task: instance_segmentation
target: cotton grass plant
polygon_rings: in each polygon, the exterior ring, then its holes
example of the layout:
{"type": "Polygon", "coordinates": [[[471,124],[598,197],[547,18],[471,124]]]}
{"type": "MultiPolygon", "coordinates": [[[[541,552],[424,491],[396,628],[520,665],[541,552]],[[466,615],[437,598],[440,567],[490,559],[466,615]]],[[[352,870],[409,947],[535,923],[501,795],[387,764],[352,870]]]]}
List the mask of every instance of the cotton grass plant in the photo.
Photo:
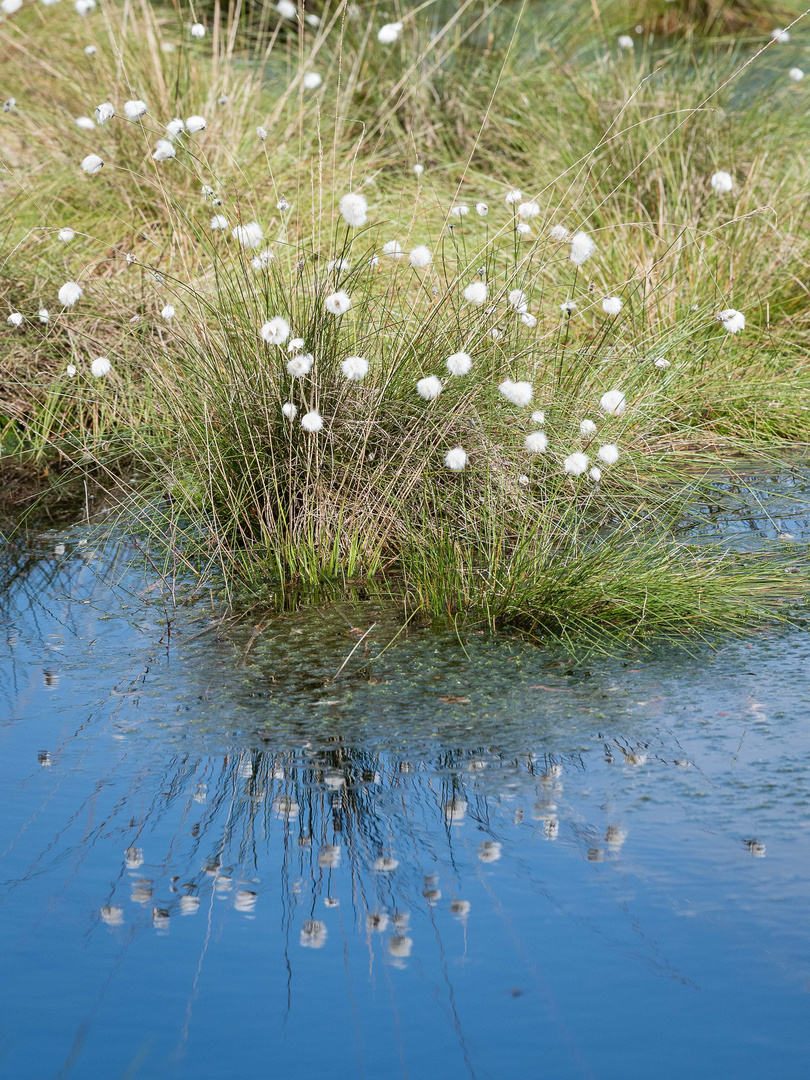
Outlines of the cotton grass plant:
{"type": "MultiPolygon", "coordinates": [[[[314,24],[304,9],[262,8],[246,22],[180,28],[153,12],[105,12],[109,39],[92,58],[91,86],[76,77],[88,58],[77,48],[63,64],[58,125],[21,74],[6,170],[16,184],[18,213],[7,269],[35,260],[38,278],[10,291],[31,356],[60,345],[71,361],[52,384],[72,419],[50,440],[62,455],[111,470],[136,459],[153,479],[131,503],[154,534],[207,573],[215,565],[233,593],[281,597],[363,581],[427,613],[518,622],[570,635],[597,628],[742,624],[786,584],[764,561],[683,547],[673,530],[693,512],[709,443],[796,437],[807,373],[795,347],[806,336],[794,274],[809,246],[801,229],[800,174],[772,143],[771,98],[753,110],[761,157],[742,152],[739,133],[717,113],[744,62],[741,52],[698,65],[669,46],[670,67],[651,77],[641,48],[594,59],[578,24],[540,59],[551,110],[537,99],[537,45],[518,12],[469,3],[453,11],[433,4],[389,26],[372,10],[327,5],[314,24]],[[116,418],[116,438],[75,420],[89,401],[116,418]],[[61,266],[49,254],[64,229],[74,233],[61,266]],[[32,311],[45,300],[58,314],[36,332],[32,311]],[[764,194],[788,209],[779,234],[764,194]],[[29,148],[33,131],[49,131],[45,155],[29,148]],[[491,64],[482,64],[481,41],[496,28],[491,64]],[[775,376],[786,382],[778,412],[769,405],[775,376]],[[774,348],[770,303],[785,343],[774,348]],[[253,52],[254,68],[240,64],[239,48],[253,52]],[[733,167],[732,187],[712,182],[733,167]]],[[[801,124],[782,87],[776,93],[789,123],[801,124]]]]}

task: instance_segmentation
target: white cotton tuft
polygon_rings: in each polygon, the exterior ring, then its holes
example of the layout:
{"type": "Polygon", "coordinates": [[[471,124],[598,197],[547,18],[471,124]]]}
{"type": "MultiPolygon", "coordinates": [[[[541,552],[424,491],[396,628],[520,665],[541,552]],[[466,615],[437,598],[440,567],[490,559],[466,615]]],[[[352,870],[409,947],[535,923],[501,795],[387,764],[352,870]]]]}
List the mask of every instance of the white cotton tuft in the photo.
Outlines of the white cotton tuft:
{"type": "Polygon", "coordinates": [[[600,407],[606,414],[620,416],[625,412],[626,406],[626,399],[624,393],[619,390],[611,390],[602,395],[600,399],[600,407]]]}
{"type": "Polygon", "coordinates": [[[429,401],[438,398],[442,390],[442,385],[440,380],[435,376],[428,376],[418,381],[416,385],[416,389],[418,393],[424,400],[429,401]]]}
{"type": "Polygon", "coordinates": [[[729,172],[721,170],[713,174],[710,181],[711,186],[715,193],[720,194],[726,194],[732,191],[733,187],[733,178],[729,172]]]}
{"type": "Polygon", "coordinates": [[[402,258],[403,254],[401,244],[396,240],[387,241],[383,246],[382,251],[384,255],[393,260],[402,258]]]}
{"type": "Polygon", "coordinates": [[[531,413],[531,421],[535,424],[541,426],[545,423],[545,417],[544,412],[540,410],[537,410],[531,413]]]}
{"type": "Polygon", "coordinates": [[[228,224],[226,217],[218,214],[212,216],[210,223],[210,228],[214,231],[220,231],[227,230],[228,224]]]}
{"type": "Polygon", "coordinates": [[[519,289],[513,289],[508,295],[508,301],[511,307],[520,313],[526,312],[527,307],[527,298],[525,292],[519,289]]]}
{"type": "Polygon", "coordinates": [[[156,144],[155,150],[151,157],[158,162],[171,160],[176,156],[176,149],[172,142],[166,139],[159,139],[156,144]]]}
{"type": "Polygon", "coordinates": [[[474,208],[476,212],[479,216],[484,217],[488,215],[489,209],[488,205],[484,202],[479,202],[475,204],[474,208]]]}
{"type": "Polygon", "coordinates": [[[296,406],[292,402],[287,402],[282,405],[282,413],[288,420],[292,421],[295,417],[298,411],[296,406]]]}
{"type": "Polygon", "coordinates": [[[456,447],[446,452],[444,460],[446,466],[450,471],[459,472],[465,468],[469,461],[467,453],[460,447],[456,447]]]}
{"type": "Polygon", "coordinates": [[[538,203],[533,200],[518,204],[518,216],[525,221],[530,221],[540,214],[540,208],[538,203]]]}
{"type": "Polygon", "coordinates": [[[522,192],[517,189],[511,189],[505,197],[506,206],[511,206],[519,203],[522,199],[522,192]]]}
{"type": "Polygon", "coordinates": [[[341,197],[339,204],[339,209],[341,214],[348,225],[353,228],[358,228],[366,224],[367,220],[367,201],[363,195],[354,193],[349,193],[341,197]]]}
{"type": "Polygon", "coordinates": [[[256,221],[252,221],[244,225],[237,225],[232,231],[232,235],[241,245],[244,249],[255,249],[263,242],[264,236],[261,226],[256,221]]]}
{"type": "Polygon", "coordinates": [[[525,449],[530,453],[536,454],[539,453],[545,453],[548,447],[548,439],[544,432],[540,431],[535,431],[526,436],[524,443],[525,449]]]}
{"type": "Polygon", "coordinates": [[[421,176],[424,172],[425,168],[423,164],[416,162],[413,167],[413,171],[417,176],[421,176]]]}
{"type": "Polygon", "coordinates": [[[13,312],[8,316],[7,321],[8,324],[15,327],[18,327],[22,325],[24,321],[24,317],[21,313],[17,312],[13,312]]]}
{"type": "Polygon", "coordinates": [[[383,25],[378,32],[377,37],[379,42],[383,44],[392,44],[398,40],[403,28],[403,22],[394,22],[383,25]]]}
{"type": "Polygon", "coordinates": [[[274,253],[269,249],[265,249],[251,259],[251,266],[253,269],[258,271],[266,268],[275,258],[274,253]]]}
{"type": "Polygon", "coordinates": [[[286,347],[288,353],[296,352],[302,350],[305,346],[305,341],[301,338],[293,338],[288,342],[286,347]]]}
{"type": "Polygon", "coordinates": [[[789,76],[792,81],[797,83],[803,80],[804,76],[804,72],[798,67],[794,67],[789,70],[789,76]]]}
{"type": "Polygon", "coordinates": [[[446,361],[446,366],[449,373],[455,376],[462,376],[467,374],[470,370],[472,366],[472,358],[463,350],[448,357],[446,361]]]}
{"type": "Polygon", "coordinates": [[[634,50],[634,43],[633,38],[629,35],[620,35],[617,40],[617,45],[620,50],[634,50]]]}
{"type": "Polygon", "coordinates": [[[295,19],[297,15],[297,6],[290,0],[278,0],[276,7],[277,12],[284,18],[291,19],[295,19]]]}
{"type": "Polygon", "coordinates": [[[75,232],[71,227],[66,227],[59,230],[58,234],[58,239],[63,242],[71,242],[75,237],[75,232]]]}
{"type": "Polygon", "coordinates": [[[662,370],[670,367],[670,361],[663,357],[658,357],[653,362],[655,367],[662,370]]]}
{"type": "Polygon", "coordinates": [[[457,217],[461,217],[469,215],[469,207],[465,204],[459,204],[459,205],[452,207],[450,213],[457,217]]]}
{"type": "Polygon", "coordinates": [[[112,365],[107,357],[98,357],[91,362],[91,372],[94,377],[99,378],[106,376],[111,370],[112,365]]]}
{"type": "Polygon", "coordinates": [[[524,312],[520,314],[521,322],[529,328],[533,328],[537,323],[537,317],[529,312],[524,312]]]}
{"type": "Polygon", "coordinates": [[[305,20],[308,25],[313,28],[316,28],[320,26],[321,20],[320,16],[314,14],[308,14],[305,16],[305,20]]]}
{"type": "Polygon", "coordinates": [[[263,126],[257,126],[256,131],[257,136],[263,143],[268,137],[268,132],[263,126]]]}
{"type": "Polygon", "coordinates": [[[115,116],[115,112],[113,105],[109,101],[98,105],[95,109],[95,114],[96,122],[101,126],[115,116]]]}
{"type": "Polygon", "coordinates": [[[179,118],[173,118],[166,126],[167,133],[172,140],[185,131],[185,124],[183,120],[179,118]]]}
{"type": "Polygon", "coordinates": [[[311,433],[317,433],[321,431],[323,427],[323,420],[320,414],[317,410],[312,410],[304,415],[301,420],[301,425],[304,430],[311,433]]]}
{"type": "Polygon", "coordinates": [[[519,221],[515,226],[515,230],[518,235],[525,236],[531,235],[531,230],[530,226],[527,222],[523,221],[519,221]]]}
{"type": "Polygon", "coordinates": [[[593,466],[589,471],[588,476],[593,482],[597,483],[601,480],[602,476],[601,470],[597,466],[593,466]]]}
{"type": "Polygon", "coordinates": [[[600,446],[597,455],[598,459],[607,465],[615,464],[618,460],[620,455],[618,449],[615,444],[608,443],[600,446]]]}
{"type": "Polygon", "coordinates": [[[361,381],[369,371],[369,364],[363,357],[351,356],[341,362],[341,370],[346,379],[350,381],[357,382],[361,381]]]}
{"type": "Polygon", "coordinates": [[[295,356],[289,360],[286,366],[289,374],[294,378],[300,378],[310,373],[314,363],[314,358],[313,354],[303,353],[295,356]]]}
{"type": "Polygon", "coordinates": [[[429,265],[432,259],[432,254],[429,248],[424,245],[418,245],[412,249],[409,255],[409,260],[412,267],[419,269],[424,269],[429,265]]]}
{"type": "Polygon", "coordinates": [[[568,299],[560,305],[560,309],[563,314],[570,315],[574,313],[578,308],[577,302],[572,299],[568,299]]]}
{"type": "Polygon", "coordinates": [[[288,339],[290,332],[290,325],[283,317],[277,316],[264,323],[260,329],[260,336],[267,344],[274,345],[281,345],[288,339]]]}
{"type": "Polygon", "coordinates": [[[790,40],[790,35],[788,31],[783,29],[775,29],[771,31],[771,39],[778,43],[787,44],[790,40]]]}
{"type": "Polygon", "coordinates": [[[321,75],[315,72],[308,72],[303,76],[302,83],[305,90],[317,90],[322,84],[323,80],[321,75]]]}
{"type": "Polygon", "coordinates": [[[76,282],[69,281],[62,285],[58,292],[58,298],[60,303],[65,307],[73,307],[83,295],[83,288],[76,282]]]}
{"type": "Polygon", "coordinates": [[[582,265],[593,253],[596,247],[595,243],[589,235],[583,231],[579,231],[573,235],[570,242],[571,246],[570,260],[577,265],[582,265]]]}
{"type": "Polygon", "coordinates": [[[351,307],[351,300],[349,296],[346,292],[342,290],[332,294],[326,298],[325,305],[327,311],[335,316],[339,316],[345,313],[351,307]]]}
{"type": "Polygon", "coordinates": [[[5,14],[10,15],[16,13],[22,6],[22,0],[2,0],[0,7],[5,14]]]}
{"type": "Polygon", "coordinates": [[[470,304],[481,305],[486,302],[488,294],[487,285],[483,282],[478,281],[470,283],[464,290],[462,295],[470,304]]]}
{"type": "Polygon", "coordinates": [[[517,407],[524,407],[530,404],[533,394],[533,390],[531,384],[526,381],[513,382],[512,380],[508,379],[502,382],[498,388],[501,394],[517,407]]]}
{"type": "Polygon", "coordinates": [[[72,364],[68,364],[66,368],[66,374],[71,378],[75,377],[77,372],[77,368],[72,364]]]}
{"type": "Polygon", "coordinates": [[[732,334],[736,334],[745,328],[745,318],[744,314],[734,309],[726,309],[718,314],[716,317],[721,323],[726,331],[732,334]]]}
{"type": "Polygon", "coordinates": [[[193,134],[206,129],[207,123],[204,117],[197,115],[193,115],[186,118],[185,123],[186,132],[193,134]]]}
{"type": "Polygon", "coordinates": [[[340,259],[330,260],[327,264],[327,270],[330,274],[335,271],[339,272],[349,272],[351,269],[351,264],[347,259],[339,258],[340,259]]]}
{"type": "Polygon", "coordinates": [[[603,311],[607,314],[613,316],[618,315],[621,311],[623,307],[623,301],[619,298],[614,296],[603,298],[602,305],[603,311]]]}
{"type": "Polygon", "coordinates": [[[556,225],[551,228],[549,235],[553,241],[560,242],[565,241],[569,235],[569,230],[565,227],[561,225],[556,225]]]}
{"type": "Polygon", "coordinates": [[[94,120],[89,117],[83,116],[75,118],[75,122],[78,127],[83,130],[93,130],[96,125],[94,120]]]}
{"type": "Polygon", "coordinates": [[[206,32],[204,25],[200,23],[194,23],[191,27],[190,32],[192,37],[199,39],[203,38],[205,36],[206,32]]]}
{"type": "Polygon", "coordinates": [[[588,438],[594,435],[597,430],[596,424],[591,419],[585,419],[580,424],[580,432],[583,437],[588,438]]]}
{"type": "Polygon", "coordinates": [[[75,0],[74,8],[80,16],[85,16],[95,9],[96,5],[96,0],[75,0]]]}
{"type": "Polygon", "coordinates": [[[124,111],[127,118],[133,122],[148,112],[146,103],[140,100],[131,100],[124,103],[124,111]]]}
{"type": "Polygon", "coordinates": [[[580,476],[587,471],[589,464],[589,459],[583,452],[575,452],[566,458],[563,463],[565,472],[572,476],[580,476]]]}
{"type": "Polygon", "coordinates": [[[40,323],[47,324],[50,320],[50,315],[48,309],[42,308],[38,310],[38,315],[40,323]]]}
{"type": "Polygon", "coordinates": [[[169,321],[174,318],[175,314],[175,309],[173,305],[167,303],[162,309],[160,313],[162,318],[167,321],[169,321]]]}

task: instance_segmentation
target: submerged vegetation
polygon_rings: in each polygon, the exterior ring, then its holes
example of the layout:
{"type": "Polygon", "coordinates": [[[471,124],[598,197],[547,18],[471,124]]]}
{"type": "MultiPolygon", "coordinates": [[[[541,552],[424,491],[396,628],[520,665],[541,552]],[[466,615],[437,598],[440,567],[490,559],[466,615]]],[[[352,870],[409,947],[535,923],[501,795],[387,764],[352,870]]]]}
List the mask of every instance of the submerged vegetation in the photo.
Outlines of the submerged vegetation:
{"type": "Polygon", "coordinates": [[[3,355],[0,382],[0,467],[47,469],[114,489],[118,508],[164,546],[173,565],[222,578],[230,595],[284,603],[309,591],[374,585],[421,615],[519,624],[573,638],[595,632],[741,628],[803,594],[806,580],[798,554],[686,543],[683,534],[727,461],[802,452],[810,408],[808,359],[807,92],[801,67],[803,20],[787,6],[662,4],[552,5],[468,0],[463,4],[289,3],[186,9],[4,0],[0,37],[6,103],[2,117],[3,355]]]}

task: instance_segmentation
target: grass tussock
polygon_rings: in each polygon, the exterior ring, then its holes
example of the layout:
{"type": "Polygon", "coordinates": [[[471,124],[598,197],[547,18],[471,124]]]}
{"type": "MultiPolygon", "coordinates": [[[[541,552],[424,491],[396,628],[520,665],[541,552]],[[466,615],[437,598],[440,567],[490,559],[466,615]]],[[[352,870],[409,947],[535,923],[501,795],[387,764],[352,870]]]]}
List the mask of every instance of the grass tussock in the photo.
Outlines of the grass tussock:
{"type": "Polygon", "coordinates": [[[0,446],[15,467],[58,461],[69,475],[139,476],[128,502],[154,535],[205,577],[215,568],[235,596],[377,582],[426,614],[524,625],[570,637],[607,627],[625,632],[742,626],[801,593],[794,564],[682,544],[677,533],[703,497],[703,475],[725,453],[775,453],[806,441],[810,371],[807,356],[806,88],[790,71],[795,45],[771,39],[769,30],[791,23],[789,6],[756,9],[689,4],[645,7],[570,5],[570,19],[548,6],[468,2],[402,7],[395,41],[378,40],[384,20],[375,5],[324,3],[286,17],[270,4],[199,10],[202,38],[172,9],[114,4],[80,18],[72,8],[26,5],[0,26],[0,58],[12,98],[2,118],[2,296],[9,315],[0,370],[0,446]],[[56,299],[65,281],[80,282],[84,294],[72,307],[56,299]],[[109,100],[116,115],[103,124],[75,123],[109,100]],[[578,231],[591,239],[593,254],[572,262],[578,231]],[[730,333],[719,312],[744,313],[745,329],[730,333]],[[363,197],[356,220],[339,206],[348,193],[363,197]],[[79,168],[89,152],[105,161],[93,176],[79,168]],[[126,101],[145,101],[147,113],[128,120],[126,101]],[[719,193],[711,177],[730,174],[732,190],[719,193]],[[175,117],[200,129],[166,132],[175,117]],[[95,376],[98,358],[110,360],[109,374],[95,376]]]}

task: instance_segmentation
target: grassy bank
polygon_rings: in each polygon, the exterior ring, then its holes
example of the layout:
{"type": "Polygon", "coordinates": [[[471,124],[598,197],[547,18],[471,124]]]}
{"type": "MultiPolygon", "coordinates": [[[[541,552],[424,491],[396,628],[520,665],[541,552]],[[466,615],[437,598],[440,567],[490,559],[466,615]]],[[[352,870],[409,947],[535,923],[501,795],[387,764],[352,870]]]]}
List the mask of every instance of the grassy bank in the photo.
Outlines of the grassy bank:
{"type": "Polygon", "coordinates": [[[69,477],[138,478],[121,505],[203,576],[216,569],[234,595],[262,596],[375,581],[424,613],[518,623],[571,636],[606,626],[627,629],[742,626],[802,592],[796,563],[682,546],[675,532],[703,498],[704,476],[728,455],[797,452],[806,440],[810,375],[807,354],[806,85],[790,72],[801,60],[802,23],[786,42],[770,38],[792,12],[660,4],[559,7],[472,2],[385,10],[374,4],[325,4],[286,17],[273,6],[195,14],[206,32],[194,37],[190,12],[112,5],[80,17],[72,8],[27,4],[0,24],[5,91],[15,98],[3,117],[3,302],[20,325],[5,324],[0,408],[4,457],[15,464],[58,462],[69,477]],[[74,305],[58,300],[65,281],[82,286],[74,305]],[[100,124],[93,109],[108,101],[116,114],[100,124]],[[94,174],[80,168],[89,153],[105,162],[94,174]]]}

